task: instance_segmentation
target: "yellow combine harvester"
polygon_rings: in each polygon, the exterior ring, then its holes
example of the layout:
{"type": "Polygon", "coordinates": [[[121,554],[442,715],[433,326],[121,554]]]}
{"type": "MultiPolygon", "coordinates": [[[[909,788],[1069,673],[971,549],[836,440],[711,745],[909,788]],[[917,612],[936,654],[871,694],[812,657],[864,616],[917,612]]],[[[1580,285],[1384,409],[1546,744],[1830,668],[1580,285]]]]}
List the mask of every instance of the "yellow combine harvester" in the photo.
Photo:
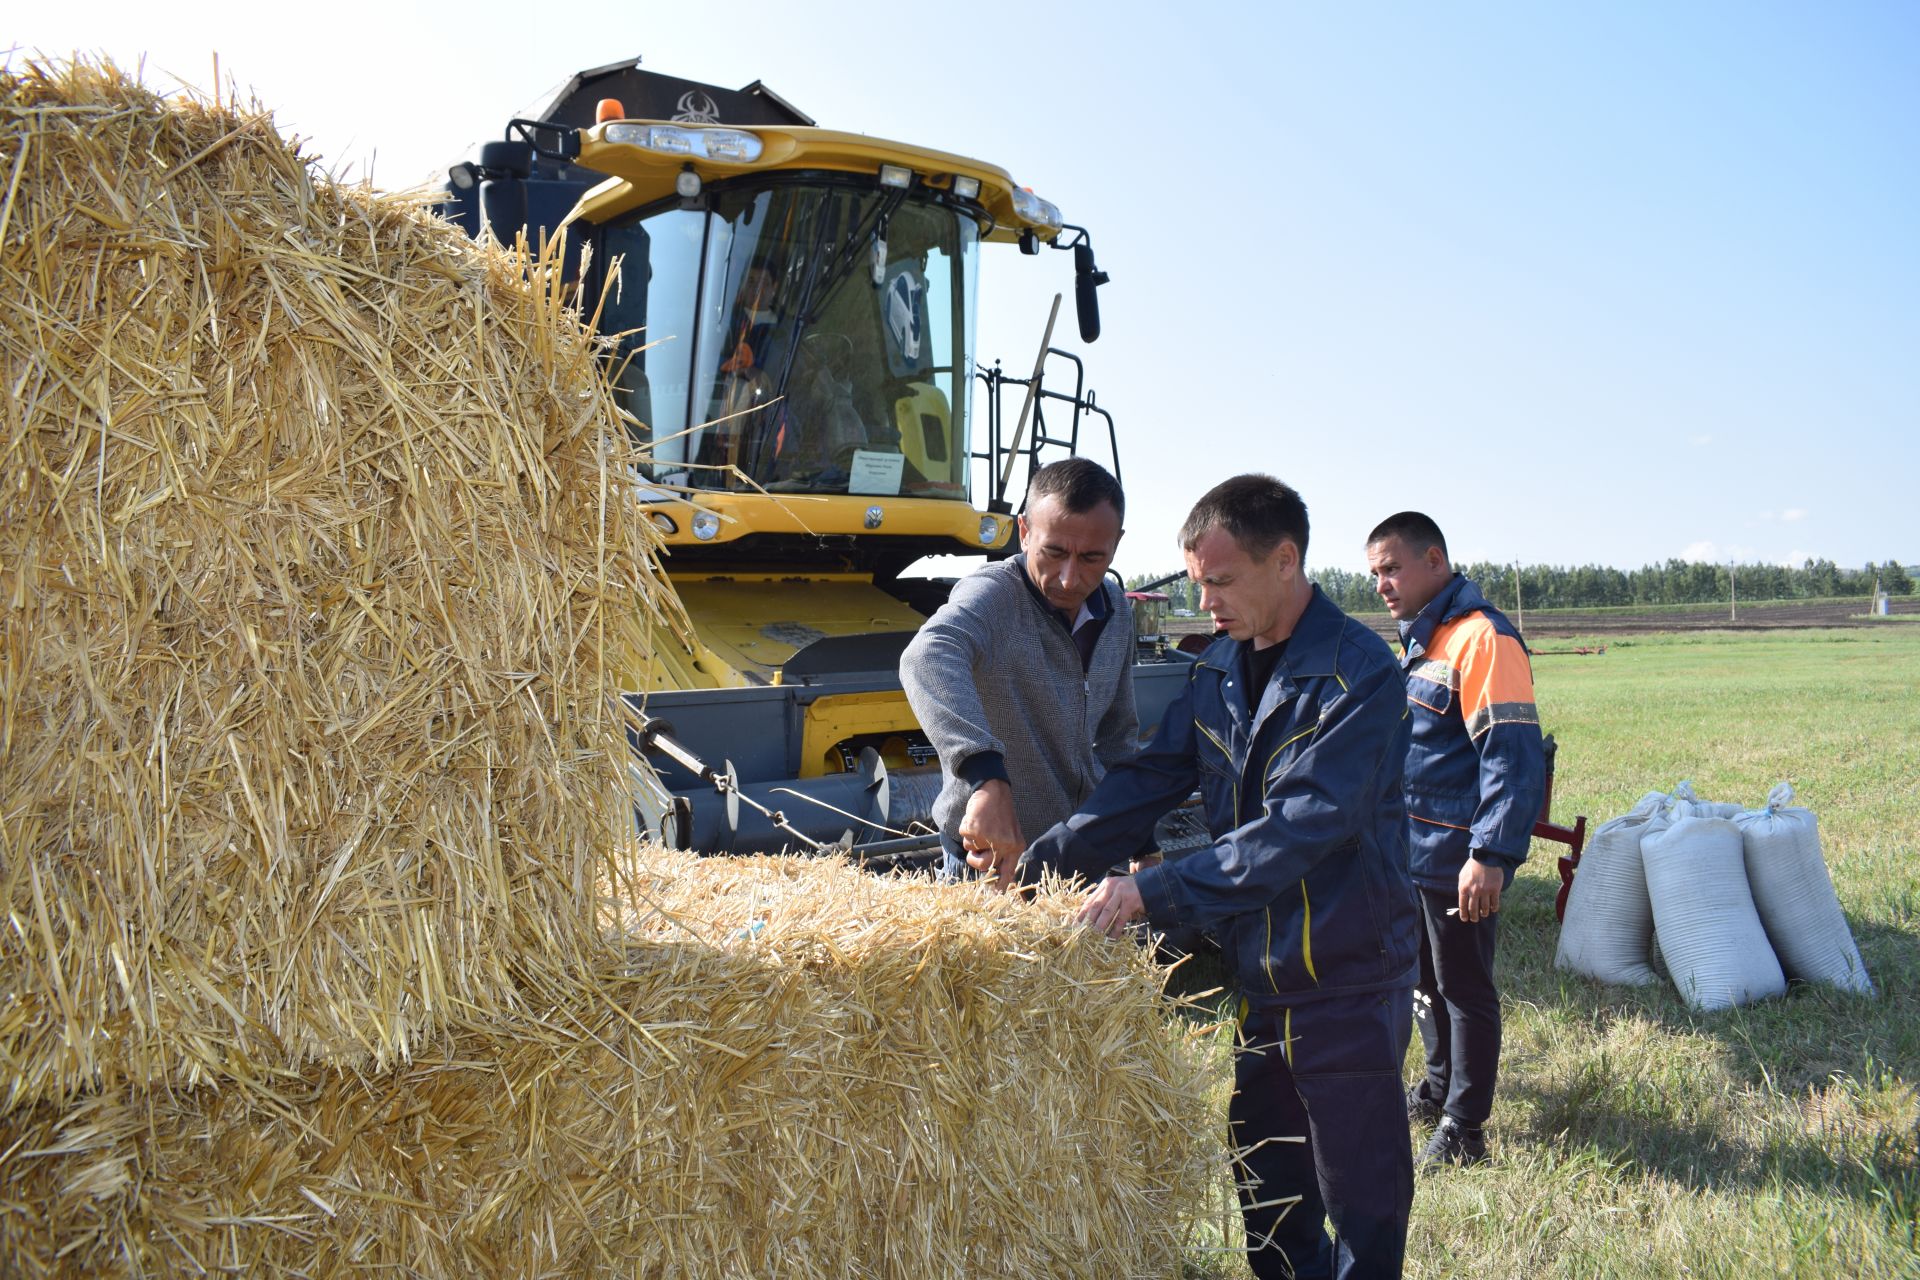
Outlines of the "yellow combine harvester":
{"type": "MultiPolygon", "coordinates": [[[[1017,550],[1013,509],[1032,466],[1080,450],[1082,425],[1101,423],[1098,457],[1118,470],[1111,421],[1085,390],[1078,360],[1045,344],[1031,379],[979,366],[973,346],[979,252],[984,244],[1072,249],[1081,337],[1096,339],[1098,270],[1087,233],[990,163],[820,127],[757,83],[735,92],[640,70],[635,60],[580,74],[545,107],[450,173],[448,215],[476,235],[539,237],[568,222],[570,264],[590,297],[605,295],[600,327],[621,340],[609,371],[653,458],[635,489],[670,546],[666,566],[697,636],[632,673],[634,701],[649,725],[634,735],[640,821],[674,845],[721,852],[849,840],[868,858],[908,857],[931,848],[926,816],[937,787],[937,763],[906,702],[896,671],[902,649],[951,584],[905,573],[927,555],[1007,555],[1017,550]],[[1074,368],[1073,392],[1048,391],[1041,374],[1050,356],[1074,368]],[[1012,424],[1001,411],[1008,389],[1023,405],[1012,424]],[[1045,426],[1049,404],[1069,419],[1057,434],[1045,426]]],[[[1177,661],[1136,670],[1143,725],[1151,727],[1184,671],[1177,661]]]]}

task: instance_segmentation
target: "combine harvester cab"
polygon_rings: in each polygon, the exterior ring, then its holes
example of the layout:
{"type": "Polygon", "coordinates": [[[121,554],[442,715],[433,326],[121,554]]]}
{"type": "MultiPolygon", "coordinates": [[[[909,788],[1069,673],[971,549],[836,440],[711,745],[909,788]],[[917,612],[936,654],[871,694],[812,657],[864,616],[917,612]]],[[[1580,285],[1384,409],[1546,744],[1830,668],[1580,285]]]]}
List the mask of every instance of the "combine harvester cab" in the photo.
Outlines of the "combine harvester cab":
{"type": "MultiPolygon", "coordinates": [[[[642,71],[631,61],[576,76],[535,119],[512,120],[506,137],[450,171],[448,215],[476,235],[538,240],[568,222],[568,260],[612,345],[608,373],[651,459],[635,490],[667,542],[666,568],[695,631],[691,645],[663,640],[631,673],[637,807],[643,829],[670,844],[712,853],[843,845],[871,862],[930,857],[937,844],[927,817],[939,784],[937,759],[906,702],[897,671],[902,650],[945,597],[952,580],[905,576],[925,556],[1007,556],[1018,550],[1013,508],[1033,468],[1092,444],[1119,473],[1112,422],[1086,389],[1079,359],[1046,343],[1028,379],[978,365],[973,347],[979,251],[984,243],[1072,250],[1082,339],[1098,337],[1097,269],[1088,235],[996,166],[920,147],[820,128],[758,83],[735,92],[642,71]],[[1071,393],[1044,386],[1048,365],[1072,369],[1071,393]],[[1048,429],[1048,405],[1067,426],[1048,429]]],[[[1185,679],[1186,654],[1137,665],[1134,687],[1146,733],[1185,679]]]]}

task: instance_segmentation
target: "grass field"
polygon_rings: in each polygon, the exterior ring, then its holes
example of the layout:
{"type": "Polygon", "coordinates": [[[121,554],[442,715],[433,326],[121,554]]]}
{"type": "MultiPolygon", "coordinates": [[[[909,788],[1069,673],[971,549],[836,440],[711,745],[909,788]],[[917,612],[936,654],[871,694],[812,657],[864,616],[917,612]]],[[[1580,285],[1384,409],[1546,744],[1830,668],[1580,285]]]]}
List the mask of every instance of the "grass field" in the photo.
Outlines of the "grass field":
{"type": "MultiPolygon", "coordinates": [[[[1692,1013],[1669,986],[1642,990],[1601,985],[1554,968],[1558,846],[1539,841],[1504,903],[1499,967],[1507,1038],[1486,1166],[1420,1177],[1414,1202],[1407,1275],[1419,1277],[1920,1277],[1920,782],[1920,628],[1897,625],[1835,631],[1609,637],[1605,655],[1540,657],[1535,668],[1543,722],[1560,744],[1554,817],[1588,814],[1590,826],[1625,812],[1644,792],[1691,780],[1701,797],[1760,806],[1770,785],[1787,779],[1817,815],[1833,879],[1879,998],[1874,1000],[1796,984],[1784,999],[1718,1014],[1692,1013]]],[[[1211,1274],[1243,1275],[1238,1263],[1211,1274]]]]}

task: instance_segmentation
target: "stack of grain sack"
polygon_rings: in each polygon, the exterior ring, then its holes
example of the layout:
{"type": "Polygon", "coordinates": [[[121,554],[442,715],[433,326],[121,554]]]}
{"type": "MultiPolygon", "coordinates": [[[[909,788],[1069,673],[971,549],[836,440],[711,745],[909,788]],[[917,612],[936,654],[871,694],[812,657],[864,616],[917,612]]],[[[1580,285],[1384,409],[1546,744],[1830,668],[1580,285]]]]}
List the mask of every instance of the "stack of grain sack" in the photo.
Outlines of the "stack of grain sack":
{"type": "Polygon", "coordinates": [[[1615,984],[1650,985],[1660,980],[1650,961],[1657,955],[1683,998],[1695,1009],[1720,1009],[1785,993],[1787,979],[1828,983],[1842,990],[1872,995],[1874,991],[1828,875],[1813,812],[1791,805],[1794,789],[1784,782],[1772,789],[1763,808],[1749,811],[1736,804],[1701,800],[1686,781],[1671,794],[1650,792],[1627,814],[1601,825],[1586,845],[1568,899],[1556,957],[1558,966],[1615,984]]]}
{"type": "Polygon", "coordinates": [[[839,863],[705,861],[631,845],[618,674],[683,626],[630,492],[635,457],[554,263],[470,243],[415,201],[325,183],[257,108],[162,100],[105,66],[0,73],[0,346],[6,466],[0,497],[0,883],[10,924],[0,931],[0,1275],[707,1275],[1172,1274],[1194,1230],[1217,1230],[1224,1160],[1219,1063],[1170,1011],[1151,960],[1071,927],[1070,901],[1020,903],[865,876],[839,863]]]}

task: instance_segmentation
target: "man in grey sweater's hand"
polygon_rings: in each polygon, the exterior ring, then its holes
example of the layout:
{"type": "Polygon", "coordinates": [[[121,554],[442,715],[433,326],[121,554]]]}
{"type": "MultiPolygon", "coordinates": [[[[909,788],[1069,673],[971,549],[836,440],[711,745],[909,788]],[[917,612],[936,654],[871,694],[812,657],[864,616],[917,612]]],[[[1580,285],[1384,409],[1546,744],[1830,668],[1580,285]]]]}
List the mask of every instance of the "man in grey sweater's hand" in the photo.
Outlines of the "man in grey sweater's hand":
{"type": "Polygon", "coordinates": [[[1122,534],[1124,495],[1112,474],[1085,458],[1071,458],[1035,472],[1019,524],[1023,553],[986,566],[957,583],[949,599],[924,625],[902,656],[901,679],[916,716],[939,756],[943,785],[932,812],[941,832],[949,879],[971,872],[990,875],[1002,890],[1011,884],[1029,832],[1043,831],[1070,815],[1111,767],[1131,757],[1139,745],[1131,673],[1134,645],[1130,610],[1123,589],[1106,576],[1122,534]]]}
{"type": "Polygon", "coordinates": [[[992,778],[981,784],[969,799],[959,825],[957,835],[968,866],[976,872],[990,875],[996,887],[1003,890],[1012,883],[1014,868],[1026,844],[1013,803],[1011,785],[1006,779],[992,778]]]}

